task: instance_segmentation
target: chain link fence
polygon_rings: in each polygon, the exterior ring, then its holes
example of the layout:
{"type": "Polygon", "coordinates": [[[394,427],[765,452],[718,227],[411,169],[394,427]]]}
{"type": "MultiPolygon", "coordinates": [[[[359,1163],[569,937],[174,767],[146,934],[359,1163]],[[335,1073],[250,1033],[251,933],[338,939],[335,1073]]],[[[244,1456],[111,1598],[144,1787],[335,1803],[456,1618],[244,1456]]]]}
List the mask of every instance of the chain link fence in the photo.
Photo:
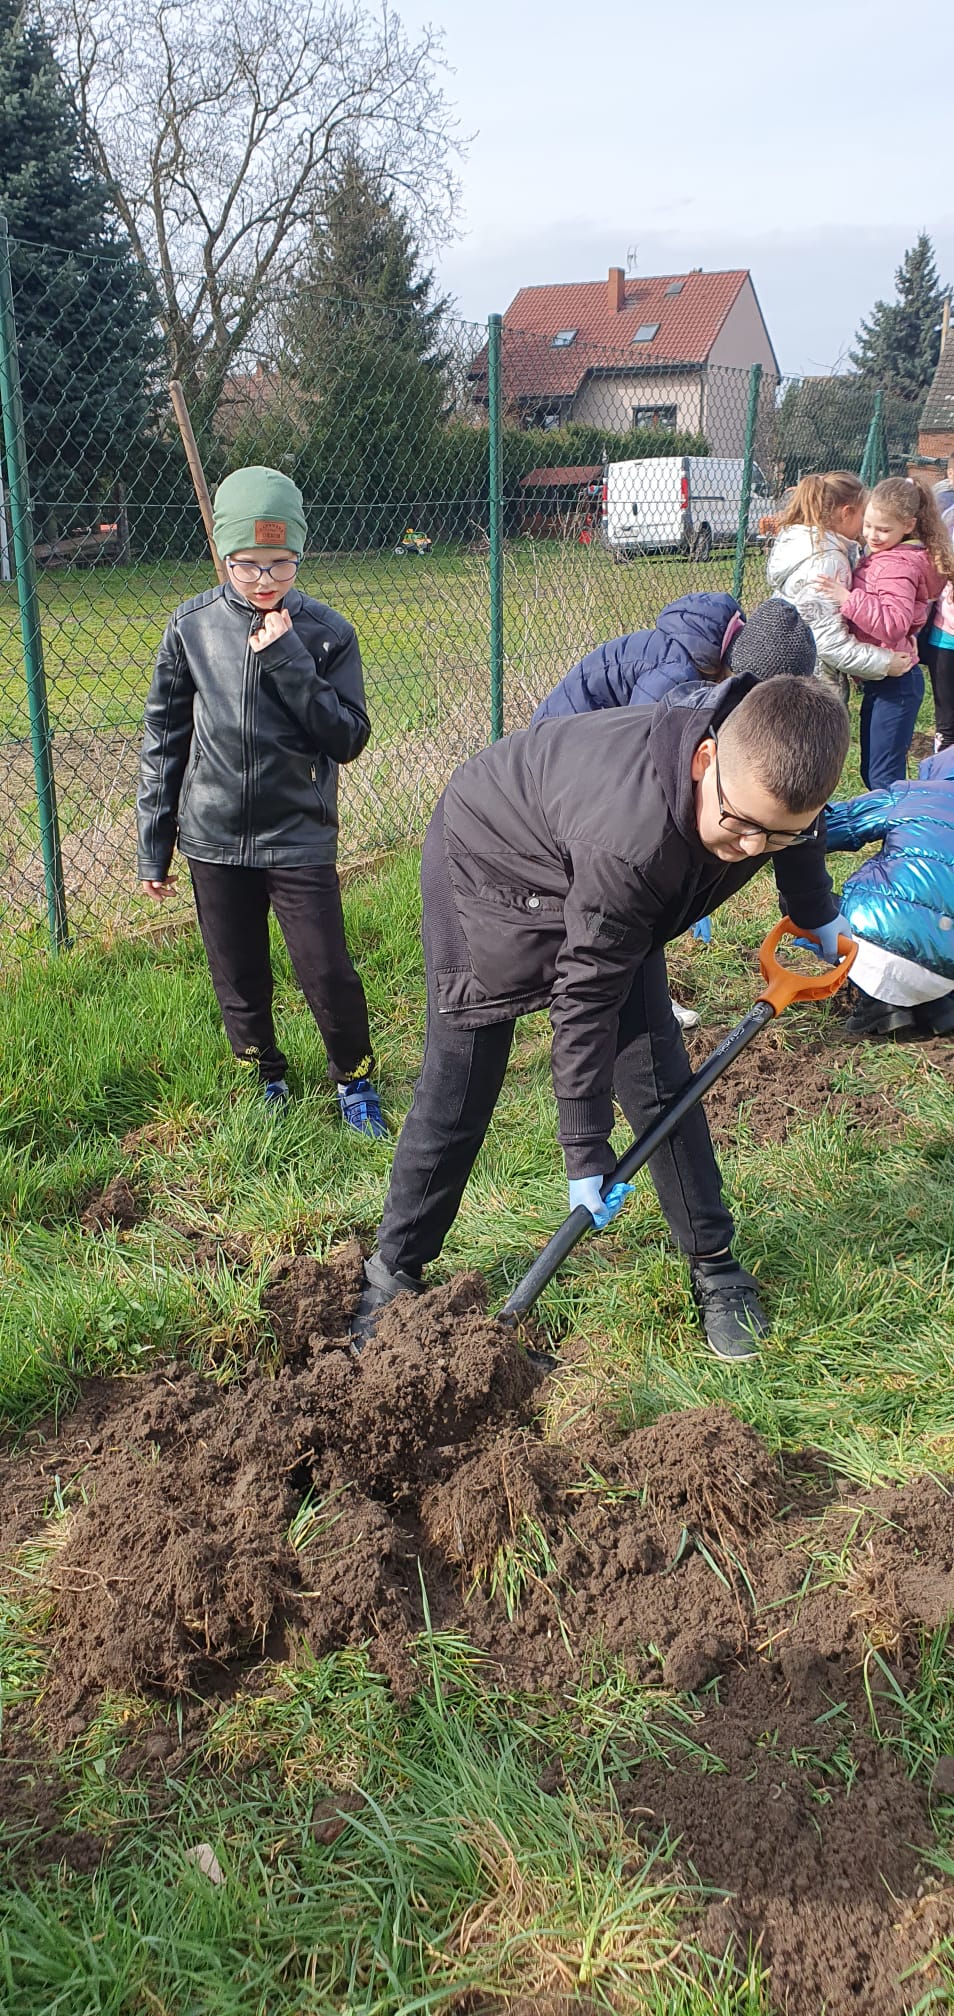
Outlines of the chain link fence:
{"type": "MultiPolygon", "coordinates": [[[[373,735],[368,751],[341,774],[342,862],[355,863],[421,832],[451,769],[495,734],[517,727],[578,658],[606,639],[651,623],[666,602],[696,589],[732,589],[748,608],[764,596],[764,538],[784,490],[810,468],[908,466],[911,420],[852,379],[785,381],[758,367],[649,362],[569,336],[417,317],[349,302],[261,303],[253,341],[217,374],[201,365],[182,384],[209,488],[239,465],[266,462],[292,475],[303,491],[310,534],[299,585],[350,618],[361,644],[373,735]]],[[[29,937],[130,928],[153,917],[135,883],[134,802],[143,705],[159,640],[172,609],[216,580],[149,305],[122,269],[8,239],[0,229],[0,373],[4,434],[0,527],[0,785],[5,811],[0,867],[0,923],[29,937]]]]}

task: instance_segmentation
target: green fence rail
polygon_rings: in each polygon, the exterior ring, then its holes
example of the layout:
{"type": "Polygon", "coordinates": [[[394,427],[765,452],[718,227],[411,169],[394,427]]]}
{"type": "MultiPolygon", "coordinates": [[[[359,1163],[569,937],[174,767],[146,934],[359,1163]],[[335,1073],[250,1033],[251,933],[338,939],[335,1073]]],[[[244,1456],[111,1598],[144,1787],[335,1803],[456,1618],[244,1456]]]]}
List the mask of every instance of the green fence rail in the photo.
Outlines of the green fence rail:
{"type": "MultiPolygon", "coordinates": [[[[665,603],[696,589],[731,589],[748,608],[765,596],[764,541],[784,491],[809,469],[907,467],[911,419],[854,379],[780,380],[768,368],[639,361],[629,349],[580,343],[576,331],[515,329],[496,315],[480,326],[444,315],[438,329],[407,314],[311,299],[305,316],[266,300],[253,342],[216,384],[198,374],[186,393],[208,484],[245,462],[268,463],[293,475],[303,491],[310,531],[300,586],[343,612],[356,626],[364,662],[373,741],[341,778],[342,860],[350,864],[419,834],[453,767],[491,738],[519,727],[574,661],[609,638],[652,623],[665,603]]],[[[134,928],[153,916],[135,882],[134,806],[142,710],[156,648],[172,609],[215,581],[190,472],[169,399],[165,358],[153,327],[110,282],[108,255],[90,262],[0,235],[0,377],[4,447],[0,504],[0,790],[6,811],[0,855],[0,924],[59,949],[76,932],[134,928]]]]}

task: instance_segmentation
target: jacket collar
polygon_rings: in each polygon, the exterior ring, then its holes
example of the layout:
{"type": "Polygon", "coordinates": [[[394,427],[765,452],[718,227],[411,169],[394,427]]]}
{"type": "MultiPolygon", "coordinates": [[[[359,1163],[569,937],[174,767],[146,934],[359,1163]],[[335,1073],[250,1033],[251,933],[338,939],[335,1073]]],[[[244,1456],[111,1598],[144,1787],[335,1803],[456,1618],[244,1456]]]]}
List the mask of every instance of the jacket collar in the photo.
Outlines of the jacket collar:
{"type": "MultiPolygon", "coordinates": [[[[252,607],[238,591],[227,576],[225,582],[220,585],[222,597],[229,606],[247,617],[254,613],[252,607]]],[[[288,590],[280,603],[276,606],[287,610],[292,619],[300,612],[302,605],[302,593],[294,584],[288,590]]]]}

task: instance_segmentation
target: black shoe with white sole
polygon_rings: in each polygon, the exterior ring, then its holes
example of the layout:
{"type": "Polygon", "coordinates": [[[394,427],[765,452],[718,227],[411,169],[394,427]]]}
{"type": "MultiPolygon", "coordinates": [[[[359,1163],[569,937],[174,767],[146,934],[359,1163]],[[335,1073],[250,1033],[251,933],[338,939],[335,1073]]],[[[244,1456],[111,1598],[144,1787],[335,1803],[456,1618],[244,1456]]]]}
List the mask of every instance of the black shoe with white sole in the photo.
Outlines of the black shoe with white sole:
{"type": "Polygon", "coordinates": [[[358,1355],[373,1333],[378,1319],[383,1309],[402,1294],[418,1295],[424,1291],[424,1284],[421,1279],[401,1270],[390,1271],[377,1249],[364,1263],[364,1283],[350,1331],[352,1352],[358,1355]]]}
{"type": "Polygon", "coordinates": [[[727,1252],[716,1257],[690,1260],[691,1289],[710,1349],[721,1361],[741,1363],[759,1357],[758,1339],[768,1330],[768,1323],[760,1302],[755,1279],[727,1252]]]}

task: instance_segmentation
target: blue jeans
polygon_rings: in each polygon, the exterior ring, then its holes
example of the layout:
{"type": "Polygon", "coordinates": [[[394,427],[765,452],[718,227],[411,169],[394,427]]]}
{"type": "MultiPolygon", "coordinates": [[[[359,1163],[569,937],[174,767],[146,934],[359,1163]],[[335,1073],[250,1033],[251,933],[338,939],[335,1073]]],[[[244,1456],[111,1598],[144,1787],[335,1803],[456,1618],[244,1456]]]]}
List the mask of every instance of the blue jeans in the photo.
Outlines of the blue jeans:
{"type": "Polygon", "coordinates": [[[905,778],[907,759],[925,688],[923,671],[915,666],[902,676],[867,683],[862,701],[860,731],[862,779],[870,790],[885,788],[905,778]]]}

